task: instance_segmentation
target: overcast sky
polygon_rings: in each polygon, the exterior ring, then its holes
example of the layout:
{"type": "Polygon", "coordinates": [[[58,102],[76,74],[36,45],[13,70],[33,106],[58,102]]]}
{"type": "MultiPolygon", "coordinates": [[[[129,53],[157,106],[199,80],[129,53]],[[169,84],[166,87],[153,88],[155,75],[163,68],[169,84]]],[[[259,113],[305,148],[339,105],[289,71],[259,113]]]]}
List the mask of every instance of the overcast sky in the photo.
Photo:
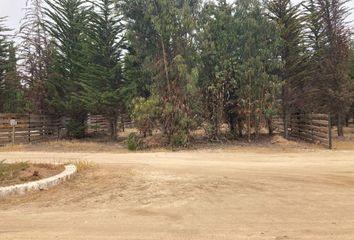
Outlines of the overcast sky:
{"type": "MultiPolygon", "coordinates": [[[[8,16],[7,26],[11,27],[12,29],[16,29],[19,27],[19,23],[24,14],[23,8],[25,7],[26,1],[27,0],[0,0],[0,17],[4,16],[8,16]]],[[[350,8],[354,8],[354,0],[350,0],[348,4],[350,8]]],[[[349,20],[354,21],[354,12],[352,9],[352,13],[349,20]]],[[[354,27],[354,23],[350,24],[354,27]]],[[[294,0],[295,2],[300,1],[298,0],[294,0]]]]}

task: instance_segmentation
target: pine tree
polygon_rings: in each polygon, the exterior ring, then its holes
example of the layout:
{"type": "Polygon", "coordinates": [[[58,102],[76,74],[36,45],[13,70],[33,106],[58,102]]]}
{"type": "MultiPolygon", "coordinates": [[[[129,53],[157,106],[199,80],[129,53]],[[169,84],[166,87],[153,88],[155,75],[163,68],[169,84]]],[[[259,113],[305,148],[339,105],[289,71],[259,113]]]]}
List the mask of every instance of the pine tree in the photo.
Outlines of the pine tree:
{"type": "Polygon", "coordinates": [[[23,99],[23,89],[21,85],[20,80],[17,69],[17,64],[16,49],[14,46],[14,42],[10,41],[8,32],[11,30],[2,24],[7,18],[0,18],[0,112],[4,112],[19,113],[25,111],[25,105],[23,99]]]}
{"type": "Polygon", "coordinates": [[[85,133],[85,123],[87,116],[87,108],[82,98],[85,93],[83,85],[85,81],[86,68],[89,63],[88,43],[87,28],[90,22],[90,12],[84,0],[45,0],[47,7],[45,9],[45,24],[50,36],[53,40],[54,48],[56,67],[54,68],[56,77],[52,80],[60,81],[49,84],[57,88],[58,96],[61,97],[60,102],[64,103],[65,114],[70,117],[70,121],[67,127],[69,137],[78,138],[84,137],[85,133]]]}
{"type": "Polygon", "coordinates": [[[322,112],[329,113],[337,118],[337,122],[338,136],[344,136],[343,126],[346,113],[349,109],[351,102],[350,86],[348,68],[350,53],[350,32],[345,20],[347,16],[348,10],[345,6],[347,1],[343,0],[332,0],[328,1],[322,0],[309,0],[306,5],[307,13],[307,25],[310,32],[308,40],[310,48],[312,52],[311,67],[312,65],[311,94],[312,100],[315,104],[314,109],[317,112],[322,112]]]}
{"type": "Polygon", "coordinates": [[[288,120],[290,119],[290,115],[297,112],[303,112],[307,111],[304,100],[304,89],[306,77],[306,64],[307,62],[304,45],[303,26],[302,27],[303,19],[300,10],[300,4],[296,5],[292,5],[291,0],[272,0],[267,3],[267,8],[269,12],[268,16],[276,25],[281,38],[281,43],[279,49],[279,55],[281,58],[283,64],[282,68],[278,70],[277,74],[282,82],[282,107],[284,123],[285,135],[288,138],[288,120]]]}
{"type": "Polygon", "coordinates": [[[47,91],[46,86],[48,83],[48,72],[50,60],[49,59],[49,46],[48,33],[44,26],[44,19],[43,0],[28,0],[26,10],[19,33],[19,36],[21,40],[20,49],[20,57],[22,60],[22,78],[28,89],[27,98],[31,104],[31,111],[35,113],[49,113],[51,107],[46,104],[47,91]]]}
{"type": "Polygon", "coordinates": [[[145,20],[146,16],[145,16],[147,9],[147,1],[143,0],[134,0],[132,1],[125,1],[120,6],[123,10],[127,27],[126,36],[128,46],[127,48],[128,52],[125,57],[124,62],[124,76],[125,82],[121,92],[127,109],[131,112],[134,108],[133,103],[133,99],[141,97],[145,99],[150,98],[153,93],[153,88],[154,62],[152,58],[156,41],[156,34],[150,21],[145,20]]]}
{"type": "Polygon", "coordinates": [[[10,41],[8,51],[8,60],[6,64],[6,68],[5,72],[3,93],[2,93],[4,101],[2,109],[3,109],[3,112],[14,113],[21,113],[25,111],[24,93],[23,88],[20,81],[21,79],[18,72],[17,68],[17,64],[16,49],[13,42],[10,41]]]}
{"type": "Polygon", "coordinates": [[[95,11],[92,18],[90,28],[90,38],[92,42],[91,51],[92,57],[92,61],[87,69],[89,81],[88,81],[86,98],[91,110],[97,113],[102,114],[110,121],[111,139],[116,141],[117,135],[117,124],[118,118],[123,112],[123,108],[122,99],[120,93],[123,82],[122,63],[122,54],[124,38],[122,33],[124,29],[122,22],[122,18],[115,6],[114,1],[110,0],[99,0],[94,3],[95,11]]]}
{"type": "Polygon", "coordinates": [[[6,68],[8,59],[8,54],[9,54],[8,50],[9,46],[6,32],[7,33],[10,29],[4,26],[3,22],[7,19],[5,18],[0,18],[0,112],[4,111],[3,110],[3,106],[5,99],[4,99],[5,79],[6,68]]]}

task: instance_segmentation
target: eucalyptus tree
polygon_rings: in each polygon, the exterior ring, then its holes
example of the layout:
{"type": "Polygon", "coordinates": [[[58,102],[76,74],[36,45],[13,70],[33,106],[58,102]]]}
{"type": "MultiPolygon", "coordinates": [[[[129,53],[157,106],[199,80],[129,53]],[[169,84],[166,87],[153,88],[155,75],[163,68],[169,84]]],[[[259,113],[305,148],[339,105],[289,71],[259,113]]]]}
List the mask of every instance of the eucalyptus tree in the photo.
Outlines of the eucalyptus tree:
{"type": "MultiPolygon", "coordinates": [[[[234,93],[234,89],[230,83],[234,76],[235,58],[236,60],[238,52],[237,45],[237,33],[235,27],[237,23],[233,15],[234,13],[233,7],[224,0],[221,0],[216,3],[210,1],[204,5],[198,21],[198,49],[200,53],[201,65],[199,84],[203,93],[204,117],[210,125],[209,134],[211,139],[219,139],[220,127],[226,118],[228,120],[231,130],[234,136],[237,126],[237,121],[236,117],[237,109],[235,102],[237,97],[234,93]]],[[[240,127],[240,132],[242,136],[242,127],[240,127]]]]}
{"type": "Polygon", "coordinates": [[[183,0],[174,1],[170,0],[156,0],[150,1],[137,0],[133,1],[126,1],[125,9],[130,9],[131,11],[128,10],[130,25],[128,25],[130,33],[134,39],[133,46],[138,55],[143,56],[142,64],[151,66],[151,71],[153,90],[151,91],[158,95],[163,107],[161,119],[162,128],[170,143],[178,145],[186,145],[189,141],[189,132],[192,126],[193,118],[191,104],[188,100],[196,90],[196,85],[198,76],[198,72],[194,62],[195,58],[195,52],[194,43],[196,23],[195,19],[198,13],[199,1],[195,0],[191,1],[183,0]],[[141,27],[146,25],[146,29],[140,32],[141,27]],[[146,50],[141,50],[144,46],[146,50]]]}
{"type": "Polygon", "coordinates": [[[196,89],[196,84],[198,76],[198,71],[195,65],[195,49],[193,44],[194,34],[196,26],[196,18],[200,4],[198,0],[189,1],[187,0],[180,0],[176,1],[170,0],[156,0],[152,1],[148,1],[148,9],[147,14],[151,15],[151,22],[157,36],[155,59],[157,60],[156,69],[156,74],[154,77],[157,92],[159,93],[163,106],[162,117],[163,128],[170,142],[175,145],[186,145],[189,141],[189,132],[193,124],[191,104],[189,99],[196,89]]]}
{"type": "Polygon", "coordinates": [[[45,16],[45,22],[46,28],[50,35],[50,37],[53,41],[55,51],[53,51],[56,63],[55,72],[56,77],[51,80],[56,82],[51,83],[59,94],[57,95],[62,99],[56,99],[55,102],[62,102],[66,115],[71,118],[68,127],[68,137],[79,138],[84,137],[85,131],[85,123],[87,115],[87,107],[82,97],[85,93],[84,85],[86,79],[85,75],[87,66],[89,63],[88,44],[87,28],[90,24],[91,17],[86,1],[80,0],[44,0],[47,6],[44,8],[45,16]]]}
{"type": "Polygon", "coordinates": [[[236,77],[233,82],[237,89],[235,93],[239,99],[237,104],[240,110],[246,119],[247,125],[247,135],[249,142],[251,139],[251,129],[253,126],[257,138],[262,122],[264,122],[265,116],[269,118],[276,113],[278,104],[277,97],[280,85],[276,71],[281,65],[277,54],[277,50],[279,45],[279,36],[275,24],[269,21],[265,13],[265,9],[258,0],[240,0],[236,2],[235,14],[238,24],[237,28],[238,36],[238,40],[237,49],[239,49],[237,60],[236,77]]]}

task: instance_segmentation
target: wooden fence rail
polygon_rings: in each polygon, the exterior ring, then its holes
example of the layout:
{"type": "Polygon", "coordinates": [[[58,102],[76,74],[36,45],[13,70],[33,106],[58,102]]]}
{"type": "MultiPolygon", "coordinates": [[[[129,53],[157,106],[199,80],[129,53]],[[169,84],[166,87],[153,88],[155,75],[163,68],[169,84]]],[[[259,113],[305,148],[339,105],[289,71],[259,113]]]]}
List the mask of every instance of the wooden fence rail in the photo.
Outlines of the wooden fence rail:
{"type": "Polygon", "coordinates": [[[35,142],[45,140],[51,138],[57,138],[60,136],[60,132],[63,127],[61,119],[57,119],[50,116],[43,115],[29,114],[0,114],[0,145],[5,145],[10,143],[14,141],[16,143],[22,143],[35,142]],[[17,125],[13,127],[9,124],[12,119],[17,120],[17,125]]]}
{"type": "MultiPolygon", "coordinates": [[[[9,113],[3,114],[0,113],[0,146],[9,144],[13,142],[19,144],[28,143],[61,138],[65,133],[67,124],[71,121],[68,117],[56,118],[52,116],[32,114],[13,114],[9,113]],[[13,128],[9,122],[13,119],[17,121],[17,125],[13,128]]],[[[88,115],[87,122],[87,133],[101,133],[108,134],[110,130],[109,123],[104,116],[98,115],[88,115]]],[[[127,127],[128,128],[132,126],[131,121],[123,121],[123,124],[119,124],[121,128],[127,127]]]]}
{"type": "MultiPolygon", "coordinates": [[[[100,115],[90,115],[89,113],[87,120],[87,133],[103,133],[108,134],[110,131],[110,126],[109,122],[104,116],[100,115]]],[[[125,128],[132,128],[134,125],[130,118],[124,117],[122,122],[120,118],[117,122],[118,129],[124,131],[125,128]]]]}
{"type": "MultiPolygon", "coordinates": [[[[289,137],[314,143],[321,144],[331,149],[332,147],[331,120],[329,114],[293,114],[288,121],[288,133],[289,137]]],[[[277,130],[284,133],[284,120],[280,118],[275,118],[273,121],[274,126],[276,126],[277,130]]]]}

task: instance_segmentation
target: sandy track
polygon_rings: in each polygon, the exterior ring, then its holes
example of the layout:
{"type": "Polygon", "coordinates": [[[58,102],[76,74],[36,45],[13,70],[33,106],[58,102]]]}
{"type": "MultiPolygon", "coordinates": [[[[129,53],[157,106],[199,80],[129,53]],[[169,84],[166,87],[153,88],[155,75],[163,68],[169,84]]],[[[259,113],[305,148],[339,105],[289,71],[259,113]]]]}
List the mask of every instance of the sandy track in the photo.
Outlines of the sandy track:
{"type": "Polygon", "coordinates": [[[319,151],[299,153],[271,152],[194,151],[177,153],[138,153],[134,154],[22,152],[0,153],[0,158],[9,161],[60,162],[83,160],[99,163],[99,168],[80,173],[74,180],[56,188],[22,197],[0,200],[0,239],[66,239],[70,240],[83,239],[168,239],[268,239],[275,240],[294,239],[325,240],[329,239],[354,240],[354,151],[319,151]]]}

